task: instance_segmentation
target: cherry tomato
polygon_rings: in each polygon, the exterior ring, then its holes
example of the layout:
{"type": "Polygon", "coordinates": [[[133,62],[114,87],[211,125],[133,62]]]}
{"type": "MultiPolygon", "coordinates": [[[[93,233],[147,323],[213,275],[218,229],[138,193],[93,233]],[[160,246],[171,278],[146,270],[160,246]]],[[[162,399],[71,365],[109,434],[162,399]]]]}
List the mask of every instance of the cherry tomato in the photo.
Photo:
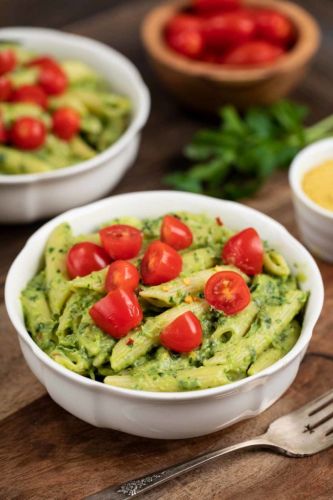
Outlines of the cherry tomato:
{"type": "Polygon", "coordinates": [[[140,277],[138,271],[134,265],[127,261],[121,260],[117,260],[110,265],[106,278],[105,287],[107,291],[111,291],[113,289],[117,287],[126,288],[131,290],[135,290],[139,283],[140,277]]]}
{"type": "Polygon", "coordinates": [[[278,12],[268,9],[258,9],[253,12],[255,19],[257,36],[269,42],[277,44],[286,47],[292,43],[295,34],[293,25],[291,21],[283,15],[278,12]]]}
{"type": "Polygon", "coordinates": [[[15,53],[12,49],[8,48],[0,51],[0,75],[2,75],[8,72],[13,70],[15,67],[17,62],[15,53]]]}
{"type": "Polygon", "coordinates": [[[216,309],[221,310],[227,315],[232,315],[244,309],[249,303],[251,298],[249,289],[243,278],[235,272],[231,271],[221,271],[210,277],[205,286],[204,293],[207,302],[216,309]]]}
{"type": "Polygon", "coordinates": [[[56,60],[49,56],[39,56],[29,61],[27,64],[28,67],[32,67],[47,68],[55,68],[59,70],[60,66],[56,60]]]}
{"type": "Polygon", "coordinates": [[[203,37],[200,31],[194,30],[186,30],[176,33],[171,33],[166,35],[166,39],[169,46],[171,48],[175,51],[189,58],[199,58],[204,50],[204,42],[203,37]]]}
{"type": "Polygon", "coordinates": [[[59,65],[59,67],[47,66],[41,67],[41,68],[38,82],[47,94],[54,95],[58,95],[63,93],[66,89],[68,85],[68,81],[67,77],[65,73],[59,65]]]}
{"type": "Polygon", "coordinates": [[[174,248],[174,249],[179,250],[185,249],[191,245],[193,240],[193,236],[190,228],[179,219],[170,215],[166,215],[163,219],[161,230],[161,240],[174,248]]]}
{"type": "Polygon", "coordinates": [[[168,325],[166,327],[160,334],[160,341],[163,346],[169,349],[180,353],[189,352],[200,346],[202,342],[202,329],[201,324],[197,317],[190,311],[178,316],[178,317],[168,325]]]}
{"type": "Polygon", "coordinates": [[[36,149],[40,147],[44,144],[46,135],[46,128],[43,122],[37,118],[29,117],[21,117],[16,120],[13,124],[10,131],[10,138],[12,143],[17,147],[21,149],[28,150],[32,150],[36,149]]]}
{"type": "Polygon", "coordinates": [[[13,90],[13,86],[11,80],[5,76],[1,76],[3,77],[0,77],[0,101],[8,101],[10,98],[12,94],[13,90]]]}
{"type": "Polygon", "coordinates": [[[200,14],[204,14],[214,12],[218,13],[235,10],[240,7],[240,0],[192,0],[192,4],[195,11],[196,11],[200,14]]]}
{"type": "Polygon", "coordinates": [[[165,33],[167,43],[172,49],[181,54],[190,58],[197,58],[203,53],[204,45],[201,30],[201,21],[198,17],[188,14],[177,14],[167,23],[165,33]]]}
{"type": "Polygon", "coordinates": [[[141,323],[143,316],[137,297],[134,292],[128,289],[118,288],[114,288],[103,298],[96,303],[90,308],[89,312],[96,325],[106,333],[118,339],[126,335],[131,330],[141,323]]]}
{"type": "Polygon", "coordinates": [[[67,107],[63,107],[56,110],[52,117],[53,123],[53,132],[59,137],[64,140],[69,140],[79,131],[80,127],[80,116],[77,111],[72,108],[67,107]]]}
{"type": "Polygon", "coordinates": [[[5,144],[7,142],[8,138],[8,134],[3,121],[0,116],[0,144],[5,144]]]}
{"type": "Polygon", "coordinates": [[[232,49],[224,56],[224,64],[237,66],[260,65],[271,63],[278,59],[284,52],[282,48],[265,41],[250,41],[232,49]]]}
{"type": "Polygon", "coordinates": [[[141,272],[143,283],[147,285],[156,285],[175,279],[180,273],[182,269],[182,258],[176,251],[176,250],[167,244],[160,241],[153,241],[148,247],[141,262],[141,272]]]}
{"type": "Polygon", "coordinates": [[[102,229],[99,233],[103,246],[114,261],[120,259],[124,260],[136,257],[140,250],[142,245],[142,233],[136,228],[128,225],[116,224],[102,229]]]}
{"type": "Polygon", "coordinates": [[[232,12],[220,15],[212,16],[203,23],[202,31],[205,43],[208,48],[219,51],[231,46],[237,46],[242,44],[253,38],[255,31],[255,23],[251,15],[247,11],[243,10],[241,11],[232,12]]]}
{"type": "Polygon", "coordinates": [[[188,14],[177,14],[169,20],[166,26],[165,30],[167,35],[176,34],[187,30],[191,30],[200,31],[202,21],[196,16],[188,14]]]}
{"type": "Polygon", "coordinates": [[[235,265],[245,273],[249,275],[254,275],[262,273],[263,259],[264,252],[262,242],[258,234],[254,228],[248,228],[231,237],[224,246],[222,253],[222,258],[225,263],[235,265]]]}
{"type": "Polygon", "coordinates": [[[30,85],[26,84],[28,85],[23,85],[17,88],[13,93],[11,99],[14,102],[27,102],[36,104],[44,108],[48,107],[47,106],[47,95],[41,87],[37,85],[30,85]]]}
{"type": "Polygon", "coordinates": [[[66,263],[69,276],[72,279],[78,276],[84,276],[98,270],[105,268],[110,263],[110,258],[105,250],[100,246],[90,242],[83,242],[73,245],[70,249],[67,255],[66,263]]]}

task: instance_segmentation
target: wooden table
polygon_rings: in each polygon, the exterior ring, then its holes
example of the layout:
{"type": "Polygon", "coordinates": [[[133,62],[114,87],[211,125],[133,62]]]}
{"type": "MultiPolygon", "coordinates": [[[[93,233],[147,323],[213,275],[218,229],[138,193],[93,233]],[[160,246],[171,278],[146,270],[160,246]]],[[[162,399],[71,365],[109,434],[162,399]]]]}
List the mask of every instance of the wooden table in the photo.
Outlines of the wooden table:
{"type": "MultiPolygon", "coordinates": [[[[3,300],[3,286],[9,266],[29,235],[40,226],[41,222],[25,226],[1,226],[0,231],[1,250],[0,271],[1,289],[0,370],[0,499],[79,499],[100,489],[178,462],[217,446],[225,446],[261,433],[272,419],[295,408],[333,386],[333,316],[333,267],[318,261],[325,282],[326,294],[324,310],[315,330],[309,351],[302,365],[297,379],[281,400],[259,417],[235,425],[228,429],[209,436],[181,441],[155,441],[91,427],[65,412],[52,401],[27,367],[21,355],[14,330],[8,321],[3,300]],[[325,353],[326,358],[314,353],[325,353]]],[[[143,136],[143,141],[138,160],[116,189],[115,193],[159,188],[163,187],[161,179],[170,166],[181,161],[181,148],[204,121],[183,112],[160,87],[147,65],[139,39],[139,22],[145,12],[155,4],[154,0],[82,2],[72,1],[68,12],[68,2],[58,1],[60,12],[51,5],[48,14],[45,9],[40,12],[33,0],[28,2],[35,10],[36,16],[13,9],[19,5],[17,1],[6,4],[5,12],[9,24],[14,24],[13,12],[17,13],[22,24],[30,22],[58,27],[101,40],[121,51],[137,64],[150,88],[152,96],[152,112],[143,136]],[[81,20],[72,23],[81,14],[81,20]]],[[[301,460],[283,458],[266,452],[244,452],[220,460],[176,480],[147,495],[149,499],[245,498],[249,499],[266,498],[278,499],[333,498],[333,448],[319,455],[301,460]]],[[[332,79],[333,75],[332,55],[333,51],[333,9],[331,0],[302,0],[302,4],[315,14],[321,23],[324,35],[323,44],[310,73],[295,95],[297,99],[310,105],[312,109],[312,119],[316,120],[333,111],[332,79]]],[[[279,173],[248,204],[274,217],[297,236],[286,173],[279,173]]]]}

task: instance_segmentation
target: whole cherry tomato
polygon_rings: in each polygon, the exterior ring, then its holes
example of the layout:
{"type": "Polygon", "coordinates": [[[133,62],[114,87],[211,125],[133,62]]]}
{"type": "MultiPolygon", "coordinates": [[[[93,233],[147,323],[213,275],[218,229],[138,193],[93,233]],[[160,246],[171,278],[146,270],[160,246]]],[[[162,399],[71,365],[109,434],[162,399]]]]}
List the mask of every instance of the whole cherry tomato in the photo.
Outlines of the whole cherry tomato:
{"type": "Polygon", "coordinates": [[[243,278],[235,272],[231,271],[221,271],[210,277],[205,286],[204,293],[207,302],[216,309],[221,310],[227,315],[232,315],[244,309],[249,303],[251,298],[249,289],[243,278]]]}
{"type": "Polygon", "coordinates": [[[203,24],[202,31],[205,43],[208,48],[217,51],[221,51],[228,47],[238,46],[252,39],[255,33],[255,23],[251,15],[246,10],[242,10],[214,16],[213,16],[205,20],[203,24]]]}
{"type": "Polygon", "coordinates": [[[143,314],[137,298],[134,292],[128,289],[118,288],[114,288],[103,298],[96,303],[90,308],[89,312],[96,325],[106,333],[118,339],[126,335],[131,330],[140,324],[143,318],[143,314]]]}
{"type": "Polygon", "coordinates": [[[182,269],[182,259],[175,249],[167,244],[160,241],[154,241],[148,246],[141,263],[141,274],[144,285],[156,285],[175,279],[180,273],[182,269]]]}
{"type": "Polygon", "coordinates": [[[232,49],[225,55],[223,60],[224,64],[239,66],[263,65],[266,64],[271,63],[278,59],[284,52],[282,48],[265,41],[257,40],[250,41],[232,49]]]}
{"type": "Polygon", "coordinates": [[[287,47],[293,42],[295,33],[294,27],[291,21],[281,13],[268,9],[256,9],[253,14],[255,19],[256,29],[256,33],[258,37],[272,43],[287,47]]]}
{"type": "Polygon", "coordinates": [[[188,14],[177,14],[167,23],[165,31],[166,41],[171,48],[181,54],[191,58],[195,58],[199,57],[203,50],[203,41],[201,33],[201,20],[196,16],[188,14]]]}
{"type": "Polygon", "coordinates": [[[225,12],[235,10],[240,7],[240,0],[192,0],[193,9],[200,14],[213,13],[211,12],[218,13],[225,12]]]}
{"type": "Polygon", "coordinates": [[[0,101],[8,101],[10,98],[12,94],[13,90],[13,86],[11,80],[7,77],[6,76],[2,76],[1,78],[0,76],[0,101]]]}
{"type": "Polygon", "coordinates": [[[66,262],[68,274],[71,279],[80,276],[85,276],[95,271],[105,268],[110,263],[110,258],[106,251],[100,246],[90,242],[82,242],[72,246],[67,254],[66,262]]]}
{"type": "Polygon", "coordinates": [[[70,140],[73,136],[77,134],[80,128],[80,116],[76,110],[72,108],[68,107],[63,107],[56,110],[52,116],[53,128],[53,132],[59,137],[64,140],[70,140]]]}
{"type": "Polygon", "coordinates": [[[192,29],[194,30],[188,30],[180,31],[177,33],[171,33],[166,35],[166,40],[170,48],[171,48],[178,53],[189,58],[195,59],[200,57],[204,50],[204,42],[203,37],[200,31],[192,29]]]}
{"type": "Polygon", "coordinates": [[[38,82],[47,94],[54,95],[58,95],[63,93],[66,89],[68,85],[68,81],[67,77],[65,73],[59,65],[59,67],[47,66],[41,66],[38,82]]]}
{"type": "Polygon", "coordinates": [[[17,63],[16,55],[14,51],[11,48],[0,50],[0,75],[2,75],[14,69],[17,63]]]}
{"type": "Polygon", "coordinates": [[[53,58],[49,56],[39,56],[29,61],[26,65],[29,67],[50,68],[60,69],[60,66],[57,61],[53,58]]]}
{"type": "Polygon", "coordinates": [[[176,34],[183,31],[190,30],[200,31],[201,27],[202,20],[196,16],[189,14],[177,14],[170,19],[166,25],[165,31],[167,35],[176,34]]]}
{"type": "Polygon", "coordinates": [[[25,102],[36,104],[44,108],[48,107],[47,106],[47,95],[41,87],[37,85],[30,85],[26,84],[28,85],[23,85],[17,88],[12,94],[11,99],[14,102],[25,102]]]}
{"type": "Polygon", "coordinates": [[[222,253],[223,263],[235,265],[245,273],[249,275],[255,275],[262,272],[264,252],[262,242],[257,232],[254,228],[248,228],[231,237],[224,246],[222,253]]]}
{"type": "Polygon", "coordinates": [[[10,131],[10,137],[11,141],[14,145],[20,149],[28,150],[32,150],[36,149],[40,147],[44,144],[46,135],[46,128],[44,122],[36,118],[30,117],[21,117],[16,120],[13,124],[10,131]]]}
{"type": "Polygon", "coordinates": [[[124,260],[117,260],[110,265],[108,271],[106,278],[105,284],[105,288],[108,292],[117,287],[126,288],[131,290],[135,290],[139,283],[140,278],[139,273],[135,266],[129,262],[124,260]]]}
{"type": "Polygon", "coordinates": [[[202,329],[201,324],[197,317],[190,311],[189,311],[179,316],[167,326],[163,330],[160,335],[160,341],[163,346],[169,349],[180,353],[189,352],[200,346],[202,342],[202,329]]]}
{"type": "Polygon", "coordinates": [[[180,220],[180,219],[170,215],[168,215],[163,217],[163,220],[161,228],[161,240],[174,248],[174,249],[179,250],[185,249],[191,245],[193,240],[193,236],[191,231],[189,227],[180,220]]]}
{"type": "Polygon", "coordinates": [[[141,248],[143,239],[141,231],[134,227],[127,225],[119,224],[115,224],[102,229],[99,232],[102,244],[113,260],[117,260],[121,259],[124,260],[136,257],[141,248]]]}
{"type": "Polygon", "coordinates": [[[8,138],[8,134],[3,121],[0,116],[0,144],[5,144],[7,142],[8,138]]]}

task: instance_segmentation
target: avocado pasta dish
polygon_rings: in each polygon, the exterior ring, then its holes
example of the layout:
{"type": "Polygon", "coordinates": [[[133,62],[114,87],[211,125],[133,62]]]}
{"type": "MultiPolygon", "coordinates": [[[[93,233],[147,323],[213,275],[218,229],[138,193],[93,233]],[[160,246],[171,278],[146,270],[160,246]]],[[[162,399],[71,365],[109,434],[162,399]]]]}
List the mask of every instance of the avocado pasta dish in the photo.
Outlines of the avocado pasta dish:
{"type": "Polygon", "coordinates": [[[45,353],[57,363],[76,373],[115,387],[138,390],[168,392],[205,389],[223,385],[254,375],[273,364],[290,351],[299,338],[304,310],[309,292],[302,291],[283,256],[261,239],[255,228],[249,227],[237,232],[226,227],[220,218],[186,212],[176,212],[148,219],[126,216],[107,221],[93,232],[86,234],[74,234],[68,222],[54,228],[47,241],[41,268],[22,291],[21,298],[26,327],[32,338],[45,353]]]}
{"type": "Polygon", "coordinates": [[[91,66],[82,61],[74,59],[59,59],[48,54],[37,54],[23,45],[2,41],[0,45],[0,71],[1,75],[0,88],[0,175],[14,175],[49,172],[91,159],[115,143],[128,127],[132,113],[132,103],[128,97],[112,89],[110,83],[91,66]]]}

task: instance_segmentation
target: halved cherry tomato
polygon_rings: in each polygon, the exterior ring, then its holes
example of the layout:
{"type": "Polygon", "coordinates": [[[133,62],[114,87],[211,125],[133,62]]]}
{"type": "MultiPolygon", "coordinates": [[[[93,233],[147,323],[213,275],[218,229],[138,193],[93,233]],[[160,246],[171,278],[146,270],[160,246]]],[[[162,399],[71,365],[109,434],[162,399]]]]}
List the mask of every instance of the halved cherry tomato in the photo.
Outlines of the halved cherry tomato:
{"type": "Polygon", "coordinates": [[[138,271],[134,265],[127,261],[121,260],[117,260],[110,265],[106,278],[105,284],[105,288],[108,292],[117,287],[126,288],[131,290],[135,290],[139,283],[140,277],[138,271]]]}
{"type": "Polygon", "coordinates": [[[49,56],[40,56],[30,60],[26,65],[29,67],[33,66],[31,67],[48,68],[54,68],[59,69],[60,66],[56,60],[49,56]]]}
{"type": "Polygon", "coordinates": [[[240,0],[192,0],[192,4],[195,11],[196,11],[200,14],[204,14],[214,12],[218,13],[235,10],[240,7],[240,0]]]}
{"type": "Polygon", "coordinates": [[[175,51],[187,57],[192,58],[198,58],[203,53],[204,49],[204,42],[203,37],[200,31],[192,29],[190,30],[179,31],[178,33],[171,33],[166,35],[166,39],[169,46],[175,51]]]}
{"type": "Polygon", "coordinates": [[[68,81],[67,77],[65,73],[59,65],[59,67],[47,66],[41,67],[39,78],[38,82],[47,94],[54,95],[58,95],[64,92],[68,85],[68,81]]]}
{"type": "Polygon", "coordinates": [[[264,252],[262,242],[257,232],[254,228],[248,228],[231,237],[224,246],[222,253],[222,258],[224,263],[235,265],[245,273],[249,275],[255,275],[262,272],[264,252]]]}
{"type": "Polygon", "coordinates": [[[179,316],[167,326],[163,330],[160,335],[160,341],[163,346],[169,349],[180,353],[189,352],[198,347],[202,341],[202,329],[201,324],[197,317],[190,311],[189,311],[179,316]]]}
{"type": "Polygon", "coordinates": [[[160,241],[154,241],[148,246],[141,263],[141,272],[143,283],[147,285],[156,285],[175,279],[180,273],[182,269],[182,258],[176,251],[176,250],[167,244],[160,241]]]}
{"type": "Polygon", "coordinates": [[[286,47],[292,43],[294,39],[295,33],[294,27],[291,21],[281,13],[268,9],[256,9],[253,13],[256,26],[256,33],[258,37],[270,42],[286,47]]]}
{"type": "Polygon", "coordinates": [[[143,318],[143,314],[137,298],[134,292],[128,289],[118,288],[114,288],[103,298],[96,303],[90,308],[89,312],[96,325],[106,333],[118,339],[126,335],[131,330],[140,324],[143,318]]]}
{"type": "Polygon", "coordinates": [[[221,271],[210,277],[205,286],[204,293],[207,302],[216,309],[221,310],[227,315],[232,315],[244,309],[249,303],[251,298],[249,289],[243,278],[235,272],[231,271],[221,271]]]}
{"type": "Polygon", "coordinates": [[[205,43],[208,48],[219,51],[223,50],[228,47],[239,46],[254,37],[255,31],[255,23],[251,15],[246,10],[242,10],[214,16],[207,19],[203,24],[202,31],[205,43]]]}
{"type": "Polygon", "coordinates": [[[5,101],[9,100],[12,94],[13,90],[13,86],[11,80],[5,76],[1,76],[3,77],[0,77],[0,101],[5,101]]]}
{"type": "Polygon", "coordinates": [[[14,51],[12,49],[8,48],[9,49],[0,50],[0,75],[2,75],[14,69],[17,63],[16,55],[14,51]]]}
{"type": "Polygon", "coordinates": [[[190,228],[179,219],[170,215],[166,215],[168,216],[164,216],[161,229],[161,240],[174,248],[174,249],[179,250],[185,249],[191,245],[193,240],[193,236],[190,228]]]}
{"type": "Polygon", "coordinates": [[[271,63],[278,59],[284,52],[282,48],[265,41],[255,40],[254,41],[250,41],[232,49],[226,54],[223,60],[224,64],[238,66],[261,65],[271,63]]]}
{"type": "Polygon", "coordinates": [[[136,228],[128,225],[116,224],[104,228],[99,232],[102,244],[105,249],[113,260],[123,259],[124,260],[136,257],[140,250],[142,245],[142,233],[136,228]]]}
{"type": "Polygon", "coordinates": [[[28,150],[32,150],[36,149],[40,147],[44,144],[46,135],[46,128],[44,122],[36,118],[30,117],[21,117],[16,120],[13,124],[10,131],[10,138],[12,143],[17,147],[21,149],[28,150]]]}
{"type": "Polygon", "coordinates": [[[52,117],[53,125],[53,132],[59,137],[64,140],[69,140],[79,131],[80,127],[80,116],[76,110],[72,108],[66,107],[62,107],[55,111],[52,117]]]}
{"type": "Polygon", "coordinates": [[[78,276],[84,276],[93,272],[105,268],[110,262],[110,258],[106,251],[100,246],[90,242],[82,242],[72,246],[67,254],[66,264],[68,273],[71,279],[72,279],[78,276]]]}
{"type": "Polygon", "coordinates": [[[26,84],[28,85],[23,85],[17,88],[12,94],[11,99],[14,102],[28,102],[36,104],[44,108],[48,107],[47,106],[47,96],[43,89],[38,85],[30,85],[26,84]]]}
{"type": "Polygon", "coordinates": [[[3,144],[7,142],[8,138],[8,134],[3,121],[0,116],[0,144],[3,144]]]}

